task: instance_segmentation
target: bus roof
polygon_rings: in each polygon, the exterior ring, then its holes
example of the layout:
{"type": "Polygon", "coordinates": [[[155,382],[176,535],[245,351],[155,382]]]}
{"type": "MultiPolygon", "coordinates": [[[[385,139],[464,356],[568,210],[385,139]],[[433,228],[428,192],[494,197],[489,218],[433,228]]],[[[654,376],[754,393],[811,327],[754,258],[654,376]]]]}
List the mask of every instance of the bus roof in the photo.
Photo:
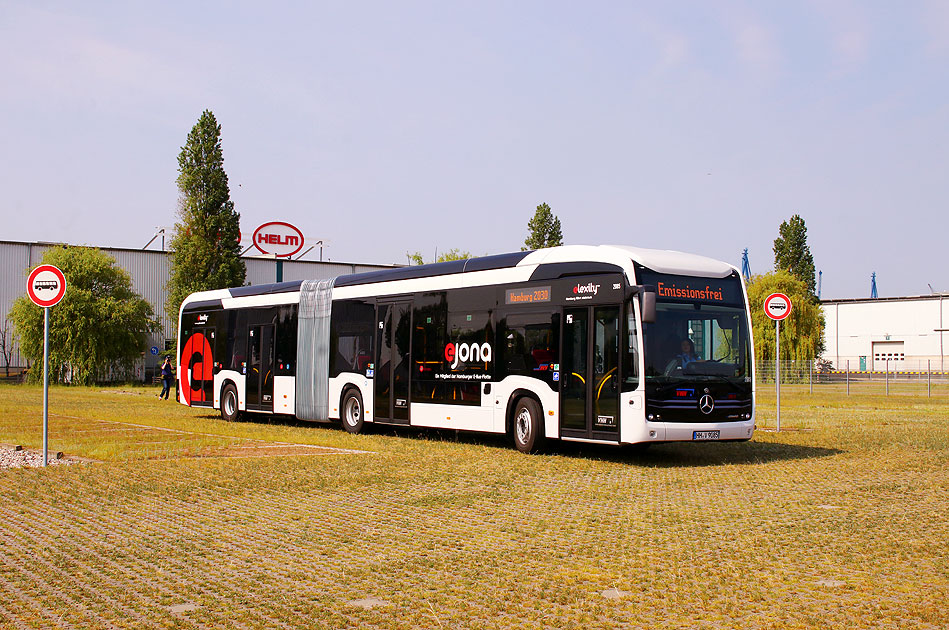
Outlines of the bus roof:
{"type": "MultiPolygon", "coordinates": [[[[629,279],[635,278],[634,262],[655,271],[662,273],[711,277],[725,277],[738,270],[730,264],[703,256],[669,250],[660,250],[617,245],[586,246],[582,245],[569,245],[543,249],[502,254],[445,262],[395,268],[341,276],[335,279],[334,287],[350,287],[369,284],[514,268],[535,267],[531,277],[550,277],[551,272],[571,275],[582,273],[624,272],[629,279]]],[[[193,309],[200,303],[224,299],[298,292],[303,281],[290,281],[281,283],[249,286],[201,292],[190,295],[184,303],[193,309]]]]}

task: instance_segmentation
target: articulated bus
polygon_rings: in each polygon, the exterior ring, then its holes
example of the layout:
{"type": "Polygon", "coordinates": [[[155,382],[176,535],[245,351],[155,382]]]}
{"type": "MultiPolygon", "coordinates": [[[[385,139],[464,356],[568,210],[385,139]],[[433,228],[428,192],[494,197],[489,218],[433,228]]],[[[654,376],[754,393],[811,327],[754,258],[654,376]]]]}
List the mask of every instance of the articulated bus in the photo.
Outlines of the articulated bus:
{"type": "Polygon", "coordinates": [[[358,433],[371,424],[402,425],[509,434],[517,450],[533,452],[549,439],[618,444],[751,439],[755,425],[755,393],[751,325],[744,284],[738,271],[729,264],[692,254],[618,246],[567,246],[342,276],[329,280],[300,281],[208,291],[190,295],[181,306],[178,345],[179,399],[185,405],[218,409],[229,422],[245,413],[282,414],[313,421],[339,421],[348,432],[358,433]]]}

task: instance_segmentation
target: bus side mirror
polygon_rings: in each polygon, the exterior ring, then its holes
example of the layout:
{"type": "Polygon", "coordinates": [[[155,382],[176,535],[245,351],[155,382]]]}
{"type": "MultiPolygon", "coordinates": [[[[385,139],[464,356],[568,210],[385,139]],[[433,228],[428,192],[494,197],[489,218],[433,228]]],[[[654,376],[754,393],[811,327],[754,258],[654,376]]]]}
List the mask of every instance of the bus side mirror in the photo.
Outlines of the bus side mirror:
{"type": "Polygon", "coordinates": [[[645,286],[643,291],[641,293],[641,299],[642,321],[645,323],[655,323],[656,319],[656,295],[655,288],[651,286],[645,286]]]}
{"type": "Polygon", "coordinates": [[[656,292],[655,287],[648,285],[635,285],[627,288],[627,300],[635,296],[639,296],[641,303],[641,315],[643,323],[654,323],[656,319],[656,292]]]}

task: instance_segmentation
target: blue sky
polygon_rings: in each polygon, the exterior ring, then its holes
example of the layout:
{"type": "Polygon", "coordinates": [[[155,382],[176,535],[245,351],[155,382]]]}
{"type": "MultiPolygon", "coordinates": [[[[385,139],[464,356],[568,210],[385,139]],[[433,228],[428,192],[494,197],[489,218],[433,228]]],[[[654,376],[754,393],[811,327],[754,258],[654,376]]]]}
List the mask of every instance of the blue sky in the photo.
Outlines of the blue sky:
{"type": "Polygon", "coordinates": [[[326,259],[359,262],[406,262],[406,252],[459,248],[477,255],[519,250],[536,204],[547,202],[561,219],[566,243],[616,243],[690,251],[738,263],[747,246],[754,273],[771,270],[778,225],[797,212],[805,219],[825,298],[868,297],[871,271],[877,272],[881,297],[949,291],[947,198],[949,194],[949,3],[941,2],[434,2],[426,3],[58,2],[3,0],[0,4],[0,202],[5,222],[0,238],[140,247],[177,217],[177,154],[203,109],[212,109],[221,125],[225,165],[245,235],[267,220],[297,224],[310,242],[323,239],[326,259]]]}

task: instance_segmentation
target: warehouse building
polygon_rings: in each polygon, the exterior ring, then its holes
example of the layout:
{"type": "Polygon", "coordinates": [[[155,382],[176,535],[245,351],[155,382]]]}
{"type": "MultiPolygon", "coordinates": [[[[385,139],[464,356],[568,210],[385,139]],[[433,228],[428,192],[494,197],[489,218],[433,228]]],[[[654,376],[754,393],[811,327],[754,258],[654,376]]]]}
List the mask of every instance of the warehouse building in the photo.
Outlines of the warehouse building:
{"type": "MultiPolygon", "coordinates": [[[[136,375],[145,380],[152,374],[167,349],[174,348],[173,321],[178,315],[165,313],[165,287],[170,271],[170,262],[167,251],[102,247],[101,251],[117,260],[117,265],[131,275],[133,289],[151,305],[161,327],[159,332],[151,336],[136,375]]],[[[20,355],[18,347],[12,341],[12,324],[8,318],[13,301],[26,294],[26,281],[29,270],[42,262],[42,257],[48,249],[62,245],[57,243],[0,241],[0,319],[0,377],[9,372],[17,375],[26,365],[26,360],[20,355]]],[[[395,265],[385,265],[295,260],[284,260],[280,262],[282,280],[326,279],[342,275],[391,268],[395,265]]],[[[247,285],[274,283],[277,279],[277,261],[272,257],[244,256],[247,285]]]]}
{"type": "Polygon", "coordinates": [[[923,372],[929,370],[944,372],[949,368],[949,336],[949,293],[910,297],[824,300],[821,303],[826,319],[824,360],[830,361],[836,370],[885,372],[923,372]]]}

